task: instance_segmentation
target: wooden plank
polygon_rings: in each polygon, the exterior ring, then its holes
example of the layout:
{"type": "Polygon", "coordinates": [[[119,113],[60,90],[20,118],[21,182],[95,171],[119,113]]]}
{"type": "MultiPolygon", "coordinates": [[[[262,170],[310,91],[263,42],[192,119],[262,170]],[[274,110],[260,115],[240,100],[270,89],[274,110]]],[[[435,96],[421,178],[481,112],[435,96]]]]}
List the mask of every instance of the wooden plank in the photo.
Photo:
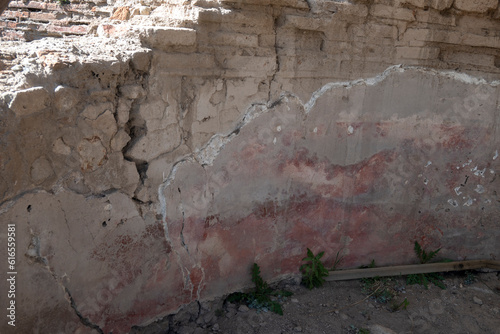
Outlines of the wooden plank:
{"type": "Polygon", "coordinates": [[[440,263],[422,264],[372,268],[344,270],[330,271],[329,276],[324,279],[327,281],[349,280],[356,279],[374,277],[396,276],[403,275],[438,272],[444,272],[468,270],[484,268],[488,268],[496,270],[500,270],[500,261],[484,260],[470,260],[466,261],[461,261],[440,263]]]}

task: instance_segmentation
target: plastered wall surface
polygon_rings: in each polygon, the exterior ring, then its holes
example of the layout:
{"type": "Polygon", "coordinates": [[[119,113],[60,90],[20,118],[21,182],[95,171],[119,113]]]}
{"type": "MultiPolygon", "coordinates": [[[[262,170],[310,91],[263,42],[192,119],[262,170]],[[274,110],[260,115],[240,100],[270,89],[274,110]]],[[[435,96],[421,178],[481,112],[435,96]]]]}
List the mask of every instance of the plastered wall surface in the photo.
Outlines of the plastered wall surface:
{"type": "MultiPolygon", "coordinates": [[[[414,263],[413,241],[432,248],[442,247],[442,255],[452,259],[498,258],[500,129],[498,105],[499,84],[498,1],[279,1],[170,1],[158,2],[69,3],[66,7],[49,2],[12,3],[3,20],[0,60],[0,241],[6,245],[8,223],[16,226],[16,281],[17,331],[28,333],[125,333],[175,312],[182,306],[211,299],[250,285],[249,265],[257,261],[266,280],[296,276],[307,246],[316,252],[324,249],[326,264],[333,262],[338,251],[345,255],[342,265],[347,268],[375,261],[381,265],[414,263]],[[48,27],[63,26],[56,16],[73,13],[58,34],[48,34],[48,27]],[[39,22],[32,13],[52,14],[39,22]]],[[[1,262],[2,275],[9,272],[8,263],[1,262]]],[[[0,284],[1,291],[9,290],[5,279],[0,284]]],[[[2,322],[1,333],[13,330],[2,322]]]]}

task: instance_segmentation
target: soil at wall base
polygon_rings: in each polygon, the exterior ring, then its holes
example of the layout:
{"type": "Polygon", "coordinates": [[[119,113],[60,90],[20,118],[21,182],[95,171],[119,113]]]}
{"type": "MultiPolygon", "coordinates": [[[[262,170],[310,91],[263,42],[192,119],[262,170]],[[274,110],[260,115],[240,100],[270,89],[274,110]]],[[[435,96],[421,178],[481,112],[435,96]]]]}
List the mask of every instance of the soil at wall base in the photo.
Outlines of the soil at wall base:
{"type": "Polygon", "coordinates": [[[162,333],[196,334],[209,333],[255,333],[270,334],[301,333],[319,334],[324,333],[370,333],[374,334],[413,333],[499,333],[500,323],[500,273],[474,271],[444,274],[446,290],[430,284],[428,289],[420,285],[408,285],[405,277],[399,277],[380,280],[371,285],[360,280],[329,282],[320,288],[309,290],[294,280],[281,281],[275,288],[288,290],[294,293],[282,303],[284,316],[262,310],[253,309],[243,305],[233,304],[221,299],[205,303],[193,303],[176,314],[142,328],[134,328],[131,333],[143,334],[162,333]],[[381,287],[375,295],[370,295],[377,287],[381,287]]]}

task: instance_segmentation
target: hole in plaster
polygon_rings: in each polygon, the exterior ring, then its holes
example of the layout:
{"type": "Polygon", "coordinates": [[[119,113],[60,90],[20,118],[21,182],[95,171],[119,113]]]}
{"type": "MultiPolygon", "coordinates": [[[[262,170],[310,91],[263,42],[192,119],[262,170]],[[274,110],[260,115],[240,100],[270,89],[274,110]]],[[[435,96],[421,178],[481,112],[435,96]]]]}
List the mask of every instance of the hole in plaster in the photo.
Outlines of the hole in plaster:
{"type": "Polygon", "coordinates": [[[27,207],[27,212],[31,212],[32,207],[33,206],[29,205],[27,207]]]}
{"type": "Polygon", "coordinates": [[[107,225],[106,221],[103,221],[102,224],[103,227],[106,227],[107,225]]]}

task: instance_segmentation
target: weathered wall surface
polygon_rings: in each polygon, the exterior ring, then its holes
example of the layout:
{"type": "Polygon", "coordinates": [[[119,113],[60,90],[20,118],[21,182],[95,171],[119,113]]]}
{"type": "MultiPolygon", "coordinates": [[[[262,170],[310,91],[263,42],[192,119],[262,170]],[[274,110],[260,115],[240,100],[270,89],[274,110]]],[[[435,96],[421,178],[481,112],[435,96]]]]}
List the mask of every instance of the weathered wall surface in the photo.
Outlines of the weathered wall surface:
{"type": "MultiPolygon", "coordinates": [[[[426,247],[441,247],[443,255],[452,259],[499,258],[499,149],[499,29],[498,1],[358,1],[354,2],[285,0],[211,1],[173,1],[137,4],[123,2],[100,4],[110,14],[93,23],[77,24],[78,16],[65,27],[86,26],[83,37],[3,42],[0,63],[1,98],[0,103],[0,213],[2,245],[7,242],[7,224],[16,224],[17,330],[22,332],[79,333],[124,333],[176,311],[182,304],[209,299],[249,285],[249,266],[257,261],[266,280],[296,274],[306,248],[325,251],[328,264],[339,250],[345,255],[343,267],[357,266],[375,260],[379,265],[414,262],[412,243],[417,240],[426,247]]],[[[43,37],[43,28],[15,36],[24,26],[4,28],[3,37],[37,39],[43,37]]],[[[9,10],[22,14],[37,4],[15,2],[9,10]]],[[[40,13],[53,13],[46,2],[40,13]]],[[[14,22],[8,12],[2,22],[14,22]]],[[[2,280],[1,291],[7,291],[6,280],[2,280]]],[[[2,333],[12,329],[2,322],[2,333]]],[[[2,261],[2,273],[11,271],[2,261]]]]}

